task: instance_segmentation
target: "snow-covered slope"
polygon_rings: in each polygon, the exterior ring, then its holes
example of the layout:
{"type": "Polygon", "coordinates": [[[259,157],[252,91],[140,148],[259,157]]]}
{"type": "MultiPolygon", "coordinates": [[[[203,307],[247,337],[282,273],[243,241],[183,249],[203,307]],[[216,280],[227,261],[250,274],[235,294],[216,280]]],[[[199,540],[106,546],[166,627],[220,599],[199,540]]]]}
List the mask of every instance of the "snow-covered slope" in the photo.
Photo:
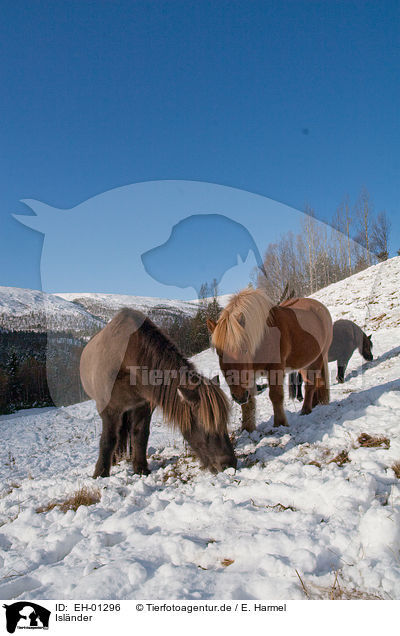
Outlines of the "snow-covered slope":
{"type": "Polygon", "coordinates": [[[312,297],[318,299],[328,307],[334,320],[341,318],[352,320],[362,328],[374,331],[382,328],[400,326],[400,255],[373,266],[339,282],[333,284],[315,293],[312,297]]]}
{"type": "MultiPolygon", "coordinates": [[[[400,255],[368,268],[343,280],[333,284],[315,293],[311,297],[321,301],[330,309],[333,319],[343,318],[355,321],[360,327],[375,331],[381,327],[400,326],[400,255]]],[[[225,308],[233,294],[226,294],[218,297],[219,304],[225,308]]],[[[195,299],[192,303],[198,303],[195,299]]]]}
{"type": "Polygon", "coordinates": [[[102,327],[104,323],[89,313],[83,308],[55,295],[36,290],[11,287],[0,287],[0,328],[19,331],[23,330],[44,332],[48,330],[55,331],[70,331],[77,333],[92,331],[102,327]]]}
{"type": "Polygon", "coordinates": [[[126,295],[94,293],[59,293],[58,296],[68,301],[78,303],[90,312],[106,321],[110,320],[117,311],[123,307],[129,307],[140,310],[154,319],[159,314],[165,317],[173,317],[181,315],[193,316],[197,310],[197,306],[195,302],[126,295]]]}
{"type": "MultiPolygon", "coordinates": [[[[389,320],[374,331],[374,361],[365,364],[357,352],[351,360],[344,385],[335,384],[335,363],[329,365],[332,375],[331,404],[315,408],[311,415],[299,418],[300,404],[286,399],[289,427],[273,429],[271,404],[266,393],[257,398],[257,431],[251,434],[240,432],[240,409],[233,404],[229,428],[234,432],[238,466],[215,476],[200,470],[197,462],[188,454],[179,434],[167,429],[159,412],[154,413],[149,448],[151,475],[137,477],[125,461],[112,469],[111,478],[94,481],[90,478],[96,461],[101,423],[92,401],[60,409],[32,410],[0,418],[0,524],[0,599],[91,598],[289,599],[343,597],[400,599],[400,479],[396,464],[400,463],[400,326],[390,326],[396,319],[396,307],[390,307],[398,289],[398,260],[380,264],[385,272],[376,297],[389,320]],[[61,502],[83,486],[100,489],[100,502],[65,513],[58,509],[37,512],[52,501],[61,502]],[[363,446],[362,433],[379,439],[376,447],[363,446]]],[[[323,292],[335,317],[348,308],[362,312],[363,297],[350,280],[347,293],[345,280],[323,292]]],[[[215,353],[208,349],[193,358],[199,369],[211,376],[219,369],[215,353]]],[[[365,273],[364,286],[372,289],[376,268],[365,273]]],[[[359,321],[360,312],[349,316],[359,321]]]]}

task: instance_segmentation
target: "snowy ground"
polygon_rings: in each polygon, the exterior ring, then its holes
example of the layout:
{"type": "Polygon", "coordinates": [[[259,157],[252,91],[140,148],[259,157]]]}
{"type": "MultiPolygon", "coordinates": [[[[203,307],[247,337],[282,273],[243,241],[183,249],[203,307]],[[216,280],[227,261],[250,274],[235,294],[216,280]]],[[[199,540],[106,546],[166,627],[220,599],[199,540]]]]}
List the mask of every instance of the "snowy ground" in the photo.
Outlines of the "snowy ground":
{"type": "MultiPolygon", "coordinates": [[[[265,393],[258,398],[258,429],[254,434],[239,433],[239,408],[232,409],[232,427],[237,433],[238,470],[229,469],[216,477],[200,470],[188,454],[179,436],[165,428],[159,414],[153,419],[150,449],[152,474],[147,477],[136,477],[125,462],[113,469],[111,477],[94,483],[90,476],[96,460],[100,422],[91,401],[66,408],[33,410],[0,418],[2,441],[0,520],[0,598],[127,598],[222,598],[300,599],[305,597],[296,570],[313,596],[326,595],[323,589],[332,587],[337,571],[341,587],[384,598],[400,598],[400,482],[390,467],[400,459],[400,433],[397,426],[400,407],[400,328],[382,331],[375,335],[375,361],[365,364],[356,352],[348,370],[349,380],[343,385],[332,384],[332,404],[315,409],[310,416],[299,417],[299,404],[288,401],[289,428],[272,429],[271,405],[265,393]],[[84,485],[101,488],[100,503],[64,513],[56,509],[38,514],[37,509],[53,500],[61,501],[84,485]],[[356,440],[361,433],[389,437],[390,447],[362,448],[356,440]],[[350,461],[341,465],[329,461],[345,450],[350,461]]],[[[197,355],[198,367],[211,374],[219,367],[213,351],[197,355]]]]}
{"type": "MultiPolygon", "coordinates": [[[[334,583],[354,596],[400,599],[400,481],[391,467],[400,460],[400,330],[397,298],[400,258],[383,263],[379,278],[361,273],[363,280],[343,281],[320,292],[336,319],[348,310],[362,327],[368,289],[375,288],[376,309],[364,321],[373,332],[374,360],[366,364],[356,351],[350,363],[344,385],[335,384],[335,362],[329,366],[332,373],[331,404],[318,407],[309,416],[299,417],[300,403],[286,400],[289,428],[272,428],[272,407],[266,393],[258,397],[257,430],[254,434],[240,433],[240,408],[233,404],[230,426],[236,437],[237,471],[229,469],[215,476],[200,470],[179,436],[165,427],[159,412],[153,418],[149,449],[151,473],[148,477],[135,476],[126,461],[113,468],[111,478],[94,481],[91,477],[97,456],[101,422],[91,401],[65,408],[37,409],[0,417],[1,444],[0,453],[0,599],[129,598],[165,599],[303,599],[307,594],[313,598],[329,598],[334,583]],[[83,486],[101,489],[99,503],[63,513],[57,508],[42,513],[37,510],[53,501],[61,502],[83,486]],[[379,447],[362,447],[357,439],[362,433],[387,438],[379,447]],[[379,330],[374,315],[386,314],[379,330]]],[[[215,353],[207,350],[194,358],[198,368],[211,377],[219,370],[215,353]]]]}

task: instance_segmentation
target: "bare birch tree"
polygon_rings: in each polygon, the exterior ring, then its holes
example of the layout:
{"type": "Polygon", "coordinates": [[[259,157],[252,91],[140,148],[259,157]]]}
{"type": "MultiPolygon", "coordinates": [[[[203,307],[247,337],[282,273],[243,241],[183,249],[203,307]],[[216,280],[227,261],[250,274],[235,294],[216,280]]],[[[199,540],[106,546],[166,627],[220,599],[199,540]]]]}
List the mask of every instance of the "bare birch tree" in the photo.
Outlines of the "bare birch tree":
{"type": "Polygon", "coordinates": [[[353,213],[347,196],[333,215],[330,230],[327,225],[318,221],[312,208],[308,206],[300,224],[300,232],[295,235],[290,231],[277,242],[268,246],[264,258],[264,264],[267,276],[262,275],[255,276],[256,286],[264,288],[274,301],[278,302],[285,288],[299,296],[307,296],[333,282],[339,281],[356,272],[366,268],[377,260],[376,254],[381,258],[387,258],[390,224],[384,212],[380,213],[374,221],[372,214],[372,207],[368,191],[364,187],[354,209],[357,213],[357,219],[353,213]],[[358,231],[356,241],[351,238],[352,229],[358,231]]]}
{"type": "Polygon", "coordinates": [[[316,265],[316,225],[315,212],[308,204],[306,207],[304,216],[302,220],[302,226],[305,242],[307,247],[308,259],[309,281],[311,293],[316,292],[316,273],[315,269],[316,265]]]}
{"type": "Polygon", "coordinates": [[[369,193],[364,186],[361,191],[355,207],[355,212],[358,224],[357,231],[358,229],[355,239],[366,251],[365,255],[367,267],[371,264],[371,259],[370,252],[371,248],[370,244],[371,236],[370,237],[372,221],[372,204],[369,193]]]}
{"type": "Polygon", "coordinates": [[[380,260],[387,260],[389,253],[388,243],[390,234],[391,224],[384,210],[378,214],[376,219],[373,223],[371,233],[371,248],[378,258],[380,260]]]}

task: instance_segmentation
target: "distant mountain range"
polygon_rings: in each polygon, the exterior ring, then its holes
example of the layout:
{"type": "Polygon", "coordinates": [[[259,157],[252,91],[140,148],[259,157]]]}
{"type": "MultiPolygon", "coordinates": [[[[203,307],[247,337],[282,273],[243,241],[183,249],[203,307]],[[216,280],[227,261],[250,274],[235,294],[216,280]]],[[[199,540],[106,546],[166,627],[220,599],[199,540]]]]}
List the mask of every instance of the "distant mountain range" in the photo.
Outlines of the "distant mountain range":
{"type": "Polygon", "coordinates": [[[172,320],[179,316],[193,316],[197,312],[198,306],[197,301],[185,301],[126,295],[94,293],[58,293],[57,296],[69,302],[79,305],[92,315],[106,322],[110,320],[118,310],[124,307],[128,307],[142,311],[157,323],[160,320],[164,321],[168,318],[172,320]]]}
{"type": "Polygon", "coordinates": [[[67,332],[77,336],[86,336],[91,335],[103,327],[121,307],[131,307],[142,311],[156,322],[164,325],[178,317],[193,316],[197,311],[198,305],[197,301],[184,301],[123,295],[90,293],[69,293],[51,294],[37,290],[25,289],[10,287],[0,287],[0,329],[4,331],[61,332],[67,332]]]}

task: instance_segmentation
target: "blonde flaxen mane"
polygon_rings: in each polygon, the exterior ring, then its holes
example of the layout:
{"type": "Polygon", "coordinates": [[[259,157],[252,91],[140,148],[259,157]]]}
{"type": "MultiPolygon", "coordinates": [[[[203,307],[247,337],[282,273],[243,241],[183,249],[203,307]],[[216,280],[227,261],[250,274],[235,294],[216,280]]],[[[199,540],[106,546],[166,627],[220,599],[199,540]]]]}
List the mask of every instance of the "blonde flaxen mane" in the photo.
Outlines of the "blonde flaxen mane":
{"type": "Polygon", "coordinates": [[[261,290],[248,288],[239,292],[233,296],[226,307],[222,312],[212,335],[212,343],[218,349],[234,355],[246,351],[253,357],[268,328],[268,319],[272,308],[274,304],[268,296],[261,290]]]}

